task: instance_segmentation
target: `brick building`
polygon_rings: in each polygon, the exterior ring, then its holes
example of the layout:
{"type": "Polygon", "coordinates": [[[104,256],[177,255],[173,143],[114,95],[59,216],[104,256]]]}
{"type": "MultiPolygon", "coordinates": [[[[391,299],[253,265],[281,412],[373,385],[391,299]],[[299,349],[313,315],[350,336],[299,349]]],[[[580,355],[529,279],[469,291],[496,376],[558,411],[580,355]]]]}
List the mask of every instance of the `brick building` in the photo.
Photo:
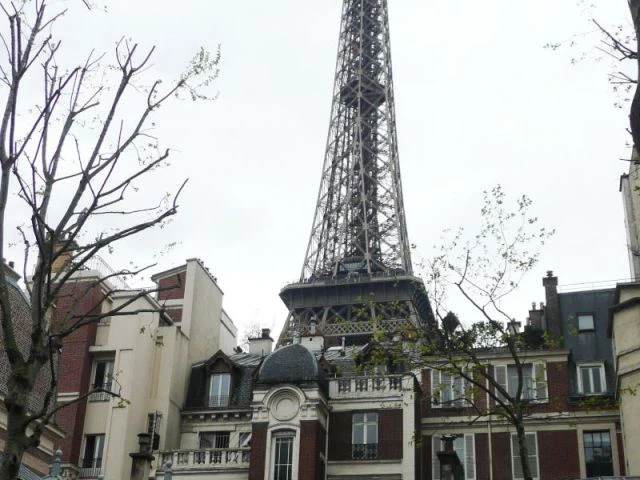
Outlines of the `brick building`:
{"type": "MultiPolygon", "coordinates": [[[[31,323],[31,311],[28,296],[19,284],[20,276],[13,268],[13,263],[6,264],[2,263],[1,267],[7,280],[9,305],[14,327],[14,334],[23,354],[27,354],[30,343],[31,323]]],[[[55,421],[44,429],[40,444],[37,448],[30,448],[25,452],[20,474],[24,478],[36,478],[35,474],[42,475],[46,474],[53,457],[55,444],[63,437],[63,432],[56,426],[55,421]]],[[[9,361],[4,349],[0,349],[0,452],[4,446],[6,436],[7,412],[3,400],[10,371],[9,361]]],[[[46,365],[37,379],[32,393],[29,399],[29,409],[33,412],[40,410],[43,406],[43,400],[50,386],[50,367],[46,365]]],[[[3,332],[0,327],[0,344],[3,339],[3,332]]]]}
{"type": "Polygon", "coordinates": [[[119,313],[89,323],[64,339],[60,363],[58,402],[78,400],[61,411],[57,422],[68,434],[59,445],[63,451],[63,471],[67,478],[99,478],[118,480],[129,478],[133,464],[129,453],[138,451],[138,433],[150,433],[154,450],[177,448],[179,440],[180,414],[186,394],[187,378],[191,365],[213,347],[232,354],[236,341],[236,328],[222,307],[223,293],[216,281],[199,259],[189,259],[185,264],[153,276],[159,291],[153,296],[121,284],[116,285],[117,278],[112,276],[106,281],[107,267],[98,263],[92,268],[79,272],[65,287],[58,302],[55,320],[60,321],[72,314],[101,314],[114,311],[119,313]]]}

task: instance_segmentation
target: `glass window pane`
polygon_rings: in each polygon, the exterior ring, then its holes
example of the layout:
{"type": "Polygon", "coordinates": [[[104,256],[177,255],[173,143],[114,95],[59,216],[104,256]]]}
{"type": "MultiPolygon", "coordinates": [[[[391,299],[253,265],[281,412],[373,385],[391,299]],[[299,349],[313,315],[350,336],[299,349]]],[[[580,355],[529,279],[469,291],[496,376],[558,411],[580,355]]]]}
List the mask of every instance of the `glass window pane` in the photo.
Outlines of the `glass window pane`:
{"type": "Polygon", "coordinates": [[[578,315],[578,327],[579,331],[592,330],[594,330],[594,320],[593,315],[589,314],[585,315],[578,315]]]}
{"type": "Polygon", "coordinates": [[[600,369],[599,367],[595,367],[591,369],[592,373],[593,387],[592,392],[595,393],[600,393],[603,391],[601,381],[600,369]]]}
{"type": "Polygon", "coordinates": [[[364,442],[364,426],[362,425],[354,425],[353,430],[353,444],[363,444],[364,442]]]}
{"type": "Polygon", "coordinates": [[[378,443],[377,436],[377,425],[373,424],[375,425],[368,424],[367,426],[366,437],[366,443],[369,444],[374,444],[378,443]]]}
{"type": "Polygon", "coordinates": [[[363,422],[364,414],[354,414],[353,417],[353,422],[354,424],[363,422]]]}

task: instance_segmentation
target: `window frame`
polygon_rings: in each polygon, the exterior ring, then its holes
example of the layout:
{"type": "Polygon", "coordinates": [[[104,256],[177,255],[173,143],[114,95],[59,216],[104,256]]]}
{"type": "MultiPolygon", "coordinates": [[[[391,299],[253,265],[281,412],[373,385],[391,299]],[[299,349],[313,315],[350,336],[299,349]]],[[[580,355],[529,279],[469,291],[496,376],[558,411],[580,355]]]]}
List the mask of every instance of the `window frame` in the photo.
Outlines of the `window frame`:
{"type": "Polygon", "coordinates": [[[582,430],[582,446],[584,458],[585,472],[587,476],[595,472],[589,472],[589,463],[596,463],[587,461],[587,448],[603,448],[602,443],[597,447],[595,446],[587,447],[587,443],[585,440],[586,435],[591,435],[598,434],[601,436],[605,433],[608,437],[609,443],[608,447],[609,451],[610,462],[606,462],[611,464],[611,476],[616,475],[614,457],[614,448],[612,436],[610,430],[602,429],[604,430],[582,430]]]}
{"type": "Polygon", "coordinates": [[[576,325],[578,333],[595,332],[595,314],[592,312],[581,312],[576,314],[576,325]],[[590,328],[581,328],[580,321],[580,317],[591,317],[591,324],[590,328]]]}
{"type": "Polygon", "coordinates": [[[578,388],[579,393],[583,395],[602,395],[606,394],[607,390],[606,376],[605,372],[604,363],[600,362],[596,362],[592,363],[580,363],[576,365],[576,369],[578,388]],[[589,379],[591,384],[590,386],[593,387],[593,370],[598,369],[600,376],[600,380],[601,392],[585,391],[585,386],[583,382],[582,369],[590,369],[589,379]]]}
{"type": "Polygon", "coordinates": [[[270,463],[268,467],[269,477],[272,480],[280,480],[276,475],[276,470],[279,464],[276,463],[277,459],[277,450],[280,440],[286,439],[290,441],[290,463],[290,474],[286,480],[298,479],[298,463],[299,449],[297,432],[294,430],[287,429],[283,430],[277,430],[270,433],[270,463]]]}
{"type": "Polygon", "coordinates": [[[453,375],[449,375],[438,369],[431,368],[431,408],[456,408],[458,409],[467,407],[474,403],[473,393],[468,381],[461,375],[457,374],[453,375]],[[447,394],[448,400],[444,400],[444,391],[447,394]],[[439,395],[434,394],[435,390],[439,390],[439,395]],[[456,398],[458,392],[464,393],[456,398]],[[446,390],[441,387],[446,385],[446,390]],[[443,381],[443,376],[447,378],[443,381]]]}
{"type": "MultiPolygon", "coordinates": [[[[523,387],[521,400],[525,400],[535,403],[548,403],[549,399],[549,390],[546,361],[532,361],[523,364],[523,367],[530,367],[531,373],[528,377],[525,373],[523,377],[523,387]],[[530,379],[531,386],[527,389],[526,378],[530,379]],[[532,392],[532,397],[526,396],[526,392],[532,392]]],[[[514,377],[509,374],[510,367],[517,368],[513,362],[512,364],[494,365],[494,380],[506,390],[512,398],[514,397],[517,385],[510,389],[510,379],[514,377]]],[[[504,397],[497,392],[494,392],[500,398],[504,397]]]]}
{"type": "Polygon", "coordinates": [[[104,460],[105,439],[106,437],[104,433],[98,433],[94,434],[84,434],[83,445],[82,451],[83,455],[80,464],[81,472],[85,472],[85,476],[91,477],[100,475],[102,473],[104,460]],[[92,447],[93,451],[90,460],[87,456],[87,450],[90,444],[90,440],[93,440],[92,447]]]}
{"type": "Polygon", "coordinates": [[[379,433],[379,417],[378,412],[366,411],[368,412],[354,412],[352,415],[352,439],[351,437],[352,453],[351,458],[354,460],[376,460],[378,457],[379,433]],[[369,431],[371,426],[375,427],[375,441],[371,441],[369,431]],[[361,430],[362,443],[355,443],[357,430],[361,430]],[[357,421],[356,417],[362,415],[362,421],[357,421]]]}
{"type": "Polygon", "coordinates": [[[230,372],[213,372],[209,374],[209,384],[207,402],[207,406],[210,408],[224,408],[229,406],[231,402],[231,389],[232,377],[230,372]],[[222,393],[224,384],[222,380],[226,378],[227,379],[226,388],[226,393],[222,393]],[[216,389],[218,394],[214,394],[214,386],[218,384],[216,389]],[[216,379],[221,379],[217,383],[216,379]]]}
{"type": "MultiPolygon", "coordinates": [[[[517,446],[518,442],[516,433],[511,433],[510,440],[512,478],[515,480],[524,480],[524,476],[516,476],[516,457],[517,459],[517,464],[520,465],[520,455],[517,446]]],[[[539,452],[539,448],[537,440],[537,432],[526,432],[524,436],[529,437],[534,436],[533,443],[535,450],[535,466],[530,463],[530,467],[535,467],[535,475],[532,471],[532,480],[540,480],[539,452]]],[[[531,451],[529,451],[529,463],[534,455],[531,455],[531,451]]]]}
{"type": "Polygon", "coordinates": [[[115,367],[115,357],[105,357],[101,358],[93,358],[92,367],[90,389],[101,388],[106,390],[92,393],[88,396],[88,401],[93,402],[102,402],[109,401],[112,397],[113,385],[115,381],[114,375],[115,367]],[[105,365],[104,370],[102,373],[102,382],[97,382],[97,378],[100,363],[105,365]]]}

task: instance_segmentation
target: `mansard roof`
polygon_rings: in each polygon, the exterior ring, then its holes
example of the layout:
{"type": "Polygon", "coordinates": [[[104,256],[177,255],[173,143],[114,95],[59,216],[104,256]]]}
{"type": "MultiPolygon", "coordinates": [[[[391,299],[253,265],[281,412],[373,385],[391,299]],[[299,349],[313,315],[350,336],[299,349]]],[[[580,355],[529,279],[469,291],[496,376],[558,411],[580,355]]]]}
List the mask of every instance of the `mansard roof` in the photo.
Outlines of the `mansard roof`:
{"type": "Polygon", "coordinates": [[[264,361],[260,369],[258,379],[259,383],[265,383],[269,384],[278,383],[299,383],[320,380],[325,376],[314,354],[307,348],[299,344],[291,344],[275,351],[268,356],[264,361]]]}

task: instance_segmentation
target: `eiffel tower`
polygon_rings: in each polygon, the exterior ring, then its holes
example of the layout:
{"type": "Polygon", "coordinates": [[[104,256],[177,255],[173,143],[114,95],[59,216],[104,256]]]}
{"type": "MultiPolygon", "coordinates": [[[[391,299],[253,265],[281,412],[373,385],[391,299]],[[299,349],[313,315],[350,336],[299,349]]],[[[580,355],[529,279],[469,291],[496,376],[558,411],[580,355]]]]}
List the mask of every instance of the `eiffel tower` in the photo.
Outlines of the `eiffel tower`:
{"type": "Polygon", "coordinates": [[[422,280],[413,275],[403,202],[398,155],[393,90],[387,0],[344,0],[328,139],[314,220],[299,282],[284,286],[279,295],[290,311],[279,340],[280,345],[288,343],[296,331],[303,336],[313,323],[325,337],[325,345],[350,344],[365,344],[376,330],[394,335],[409,328],[428,328],[435,322],[422,280]]]}

